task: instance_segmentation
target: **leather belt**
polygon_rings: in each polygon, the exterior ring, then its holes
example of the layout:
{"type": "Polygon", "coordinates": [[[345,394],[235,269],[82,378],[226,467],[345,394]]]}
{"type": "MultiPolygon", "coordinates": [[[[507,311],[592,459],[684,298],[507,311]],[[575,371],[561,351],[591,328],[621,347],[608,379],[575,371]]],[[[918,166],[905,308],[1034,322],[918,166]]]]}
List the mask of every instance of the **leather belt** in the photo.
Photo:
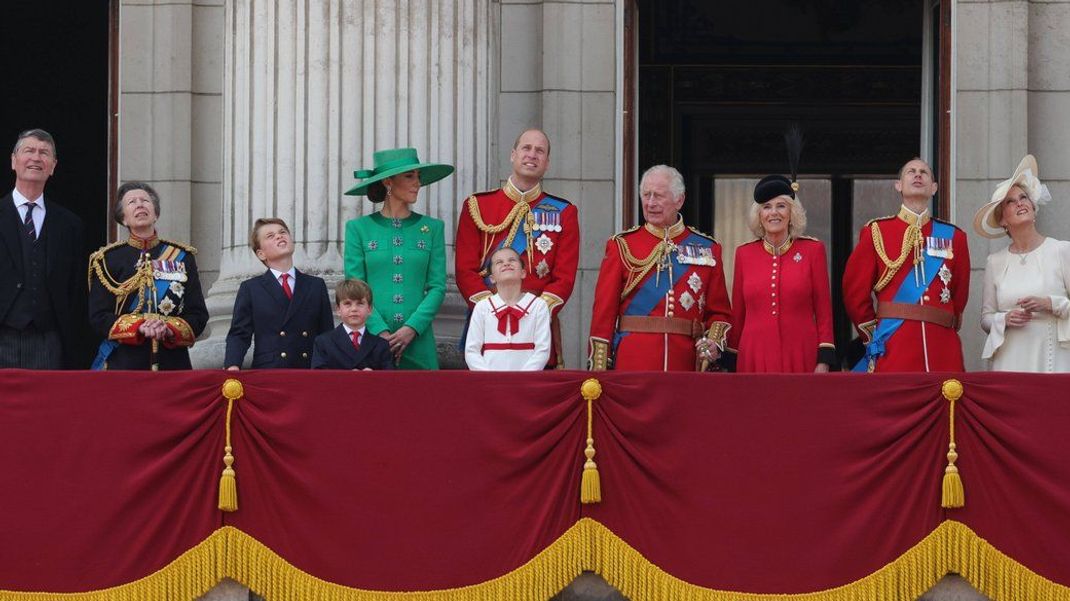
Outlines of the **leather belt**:
{"type": "Polygon", "coordinates": [[[699,338],[706,332],[702,323],[694,320],[672,317],[628,316],[621,316],[619,320],[619,330],[623,332],[678,334],[688,336],[692,338],[699,338]]]}
{"type": "Polygon", "coordinates": [[[888,318],[927,322],[950,328],[958,329],[960,322],[959,317],[952,313],[933,306],[892,302],[883,302],[878,304],[876,315],[879,319],[888,318]]]}

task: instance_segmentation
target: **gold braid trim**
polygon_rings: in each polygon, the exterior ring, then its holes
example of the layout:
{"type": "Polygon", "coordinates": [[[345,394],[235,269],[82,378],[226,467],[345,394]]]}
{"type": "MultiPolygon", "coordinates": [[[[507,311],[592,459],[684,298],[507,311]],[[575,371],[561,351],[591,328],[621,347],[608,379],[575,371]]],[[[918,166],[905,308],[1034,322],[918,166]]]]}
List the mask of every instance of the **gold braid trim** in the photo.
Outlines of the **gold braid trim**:
{"type": "Polygon", "coordinates": [[[457,588],[417,592],[368,591],[330,583],[298,569],[251,536],[231,526],[225,526],[157,572],[131,583],[92,592],[59,594],[0,591],[0,599],[7,601],[33,601],[44,597],[78,601],[165,601],[198,598],[224,578],[233,578],[267,599],[318,599],[322,601],[482,601],[486,600],[541,601],[555,596],[584,570],[593,570],[630,599],[685,599],[692,601],[858,601],[874,599],[905,601],[917,599],[948,573],[958,573],[984,595],[997,601],[1020,600],[1054,601],[1070,599],[1070,588],[1046,579],[999,551],[961,522],[947,520],[902,555],[871,574],[847,584],[822,591],[792,594],[767,594],[724,591],[692,585],[665,572],[599,522],[583,517],[543,551],[515,570],[485,582],[457,588]]]}
{"type": "MultiPolygon", "coordinates": [[[[528,239],[526,247],[527,249],[529,270],[530,270],[532,249],[530,234],[534,226],[534,217],[531,212],[531,206],[526,202],[516,200],[513,207],[501,223],[493,226],[488,224],[483,220],[479,209],[477,196],[473,195],[469,197],[466,203],[470,215],[477,228],[486,235],[495,235],[509,228],[509,231],[501,246],[510,246],[515,238],[521,224],[524,224],[524,232],[528,239]]],[[[485,241],[481,263],[485,261],[490,248],[485,241]]],[[[481,271],[480,276],[486,276],[485,272],[481,271]]]]}
{"type": "Polygon", "coordinates": [[[625,286],[620,296],[621,300],[627,297],[642,281],[645,277],[663,258],[668,248],[664,240],[658,242],[649,255],[642,259],[635,257],[631,252],[625,239],[619,236],[613,238],[616,242],[626,269],[629,275],[625,286]]]}
{"type": "Polygon", "coordinates": [[[885,266],[885,270],[873,289],[876,293],[883,290],[902,266],[909,256],[913,256],[915,265],[920,261],[920,246],[922,241],[921,230],[916,224],[910,224],[905,231],[899,256],[894,261],[890,259],[886,252],[879,227],[876,222],[871,222],[870,227],[873,243],[876,251],[885,266]],[[907,253],[912,249],[914,253],[907,253]]]}
{"type": "Polygon", "coordinates": [[[138,293],[138,304],[128,313],[138,313],[145,305],[145,295],[146,289],[156,289],[151,261],[142,261],[134,275],[124,281],[120,282],[111,274],[107,267],[104,255],[106,251],[116,246],[126,244],[125,241],[104,247],[93,253],[90,258],[88,280],[91,287],[94,276],[116,299],[116,314],[122,313],[126,298],[135,291],[138,293]]]}

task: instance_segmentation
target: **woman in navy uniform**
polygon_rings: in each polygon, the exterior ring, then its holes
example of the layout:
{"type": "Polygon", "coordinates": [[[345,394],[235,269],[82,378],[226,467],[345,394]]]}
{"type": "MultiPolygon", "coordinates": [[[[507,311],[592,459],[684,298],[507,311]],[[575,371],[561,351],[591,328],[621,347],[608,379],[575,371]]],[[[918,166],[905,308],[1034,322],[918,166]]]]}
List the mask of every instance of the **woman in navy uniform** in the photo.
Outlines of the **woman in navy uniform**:
{"type": "Polygon", "coordinates": [[[195,249],[187,245],[158,238],[155,227],[160,214],[159,196],[151,186],[142,182],[128,182],[119,187],[112,217],[129,230],[129,237],[100,249],[91,255],[89,270],[89,315],[91,327],[104,338],[92,369],[161,370],[192,369],[188,349],[205,327],[208,317],[194,257],[195,249]]]}

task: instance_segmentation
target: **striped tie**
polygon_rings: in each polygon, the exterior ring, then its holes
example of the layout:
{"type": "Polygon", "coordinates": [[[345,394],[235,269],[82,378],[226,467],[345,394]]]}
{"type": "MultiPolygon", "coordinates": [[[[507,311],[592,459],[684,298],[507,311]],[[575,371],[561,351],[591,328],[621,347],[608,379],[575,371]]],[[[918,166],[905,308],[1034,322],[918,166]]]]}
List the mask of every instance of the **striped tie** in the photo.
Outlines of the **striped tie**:
{"type": "Polygon", "coordinates": [[[33,211],[36,206],[35,202],[28,202],[26,205],[26,212],[24,220],[24,229],[26,233],[31,241],[36,241],[37,237],[35,225],[33,219],[33,211]]]}

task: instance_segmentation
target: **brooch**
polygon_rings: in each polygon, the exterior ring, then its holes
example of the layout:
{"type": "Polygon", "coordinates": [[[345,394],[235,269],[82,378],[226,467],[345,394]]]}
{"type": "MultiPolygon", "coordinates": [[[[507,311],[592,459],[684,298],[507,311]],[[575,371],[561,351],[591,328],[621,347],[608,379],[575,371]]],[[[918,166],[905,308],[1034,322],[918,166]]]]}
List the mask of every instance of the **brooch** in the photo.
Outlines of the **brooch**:
{"type": "Polygon", "coordinates": [[[378,249],[378,241],[374,240],[368,242],[368,249],[373,251],[378,249]]]}
{"type": "Polygon", "coordinates": [[[422,240],[418,240],[416,245],[418,249],[423,250],[427,249],[427,245],[426,241],[421,239],[422,240]]]}
{"type": "Polygon", "coordinates": [[[793,257],[793,261],[797,263],[801,262],[803,257],[802,257],[801,253],[797,251],[793,257]]]}
{"type": "Polygon", "coordinates": [[[427,225],[423,225],[420,229],[420,232],[425,233],[429,233],[430,229],[427,225]]]}

